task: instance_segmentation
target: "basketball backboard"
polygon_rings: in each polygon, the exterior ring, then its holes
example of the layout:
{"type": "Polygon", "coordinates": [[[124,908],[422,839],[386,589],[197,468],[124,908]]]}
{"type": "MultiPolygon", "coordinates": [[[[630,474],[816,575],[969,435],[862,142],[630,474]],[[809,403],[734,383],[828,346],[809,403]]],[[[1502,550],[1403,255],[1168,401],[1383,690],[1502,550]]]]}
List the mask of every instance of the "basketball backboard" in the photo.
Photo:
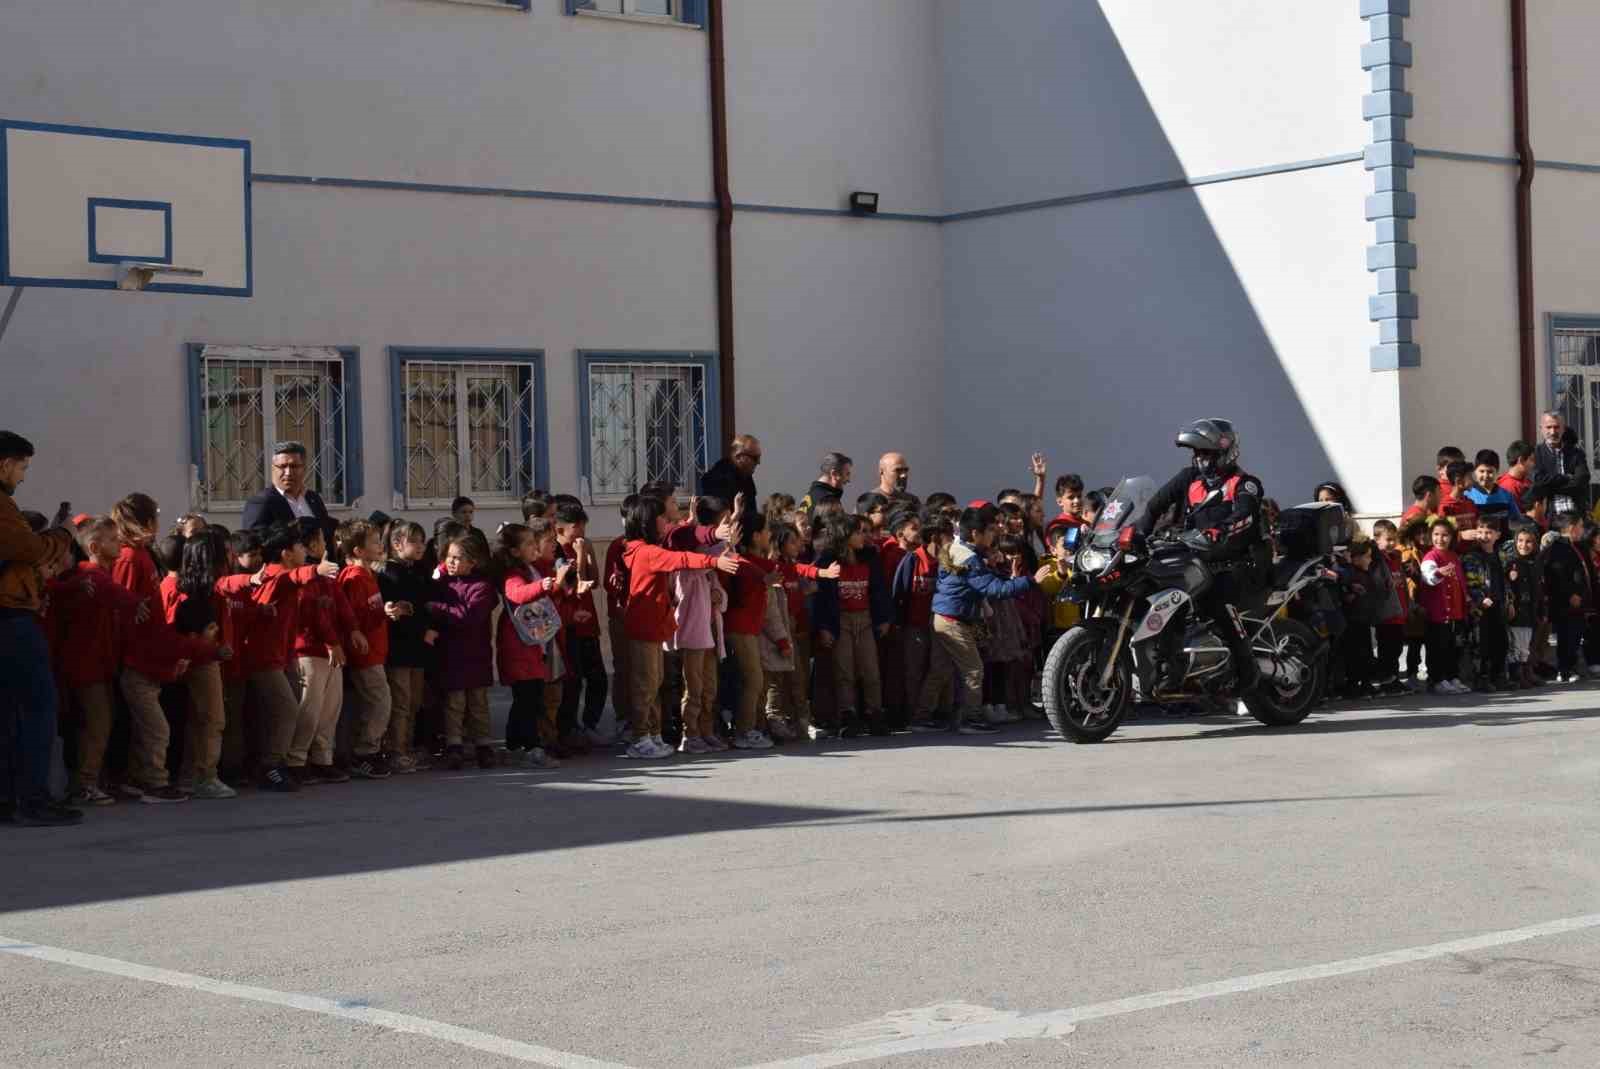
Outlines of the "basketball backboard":
{"type": "Polygon", "coordinates": [[[0,286],[116,289],[136,264],[135,287],[154,292],[250,296],[252,289],[249,141],[58,125],[0,119],[0,286]]]}

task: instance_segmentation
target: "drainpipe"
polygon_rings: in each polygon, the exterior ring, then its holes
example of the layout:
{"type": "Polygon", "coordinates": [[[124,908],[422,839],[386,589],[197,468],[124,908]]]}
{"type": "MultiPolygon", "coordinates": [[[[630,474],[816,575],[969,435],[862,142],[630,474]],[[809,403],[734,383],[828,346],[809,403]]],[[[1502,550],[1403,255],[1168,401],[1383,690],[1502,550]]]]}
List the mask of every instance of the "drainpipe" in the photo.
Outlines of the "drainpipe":
{"type": "Polygon", "coordinates": [[[737,433],[735,399],[736,395],[733,290],[732,229],[734,210],[729,177],[723,9],[722,0],[707,0],[707,10],[710,56],[710,101],[714,187],[717,204],[715,244],[720,389],[721,450],[726,450],[728,441],[737,433]]]}
{"type": "Polygon", "coordinates": [[[1536,161],[1530,139],[1526,0],[1510,0],[1514,133],[1519,170],[1516,189],[1515,210],[1518,321],[1520,355],[1521,425],[1528,441],[1537,441],[1536,336],[1533,273],[1531,188],[1535,177],[1536,161]]]}

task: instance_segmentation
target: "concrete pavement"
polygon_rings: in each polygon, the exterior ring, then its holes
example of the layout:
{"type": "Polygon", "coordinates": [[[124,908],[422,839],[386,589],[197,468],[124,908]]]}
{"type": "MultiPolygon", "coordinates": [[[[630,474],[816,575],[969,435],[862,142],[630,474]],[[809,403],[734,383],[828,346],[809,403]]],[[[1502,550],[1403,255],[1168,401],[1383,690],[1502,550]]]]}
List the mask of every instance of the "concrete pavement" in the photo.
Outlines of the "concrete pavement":
{"type": "Polygon", "coordinates": [[[1418,1065],[1592,1064],[1600,1037],[1599,691],[1587,688],[1471,699],[1420,699],[1318,714],[1297,729],[1269,730],[1237,718],[1134,722],[1101,747],[1072,747],[1027,724],[990,739],[903,737],[647,764],[596,757],[553,772],[435,773],[226,802],[98,810],[77,830],[0,829],[1,1064],[506,1065],[722,1066],[868,1064],[919,1066],[1418,1065]],[[1417,957],[1367,966],[1351,960],[1422,947],[1417,957]],[[1330,962],[1361,969],[1327,977],[1299,971],[1330,962]],[[1522,929],[1566,918],[1569,930],[1526,936],[1522,929]]]}

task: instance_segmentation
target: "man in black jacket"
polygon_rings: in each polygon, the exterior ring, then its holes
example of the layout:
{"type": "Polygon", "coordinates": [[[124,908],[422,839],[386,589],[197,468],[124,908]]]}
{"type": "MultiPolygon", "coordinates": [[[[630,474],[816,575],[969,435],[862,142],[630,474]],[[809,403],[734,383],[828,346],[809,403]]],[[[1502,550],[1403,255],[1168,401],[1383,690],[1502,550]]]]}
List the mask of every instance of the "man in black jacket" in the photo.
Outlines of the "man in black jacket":
{"type": "Polygon", "coordinates": [[[306,447],[299,441],[282,441],[273,446],[272,461],[272,485],[251,498],[244,507],[241,527],[247,529],[261,529],[290,524],[304,518],[315,519],[323,529],[327,541],[332,544],[336,526],[317,492],[307,487],[308,459],[306,447]]]}
{"type": "Polygon", "coordinates": [[[1566,430],[1562,416],[1554,411],[1544,413],[1541,420],[1541,442],[1535,450],[1533,480],[1535,487],[1545,490],[1550,498],[1550,512],[1556,514],[1572,510],[1587,515],[1590,508],[1590,474],[1583,450],[1576,444],[1568,444],[1563,440],[1566,430]]]}
{"type": "Polygon", "coordinates": [[[731,505],[743,495],[746,514],[754,515],[761,508],[753,475],[762,460],[761,444],[755,436],[741,434],[733,440],[729,456],[720,460],[703,474],[701,479],[700,494],[707,497],[715,497],[731,505]]]}
{"type": "Polygon", "coordinates": [[[844,487],[850,482],[853,472],[853,462],[850,457],[838,452],[829,452],[821,459],[819,475],[799,504],[800,510],[808,512],[822,502],[837,502],[842,499],[844,487]]]}

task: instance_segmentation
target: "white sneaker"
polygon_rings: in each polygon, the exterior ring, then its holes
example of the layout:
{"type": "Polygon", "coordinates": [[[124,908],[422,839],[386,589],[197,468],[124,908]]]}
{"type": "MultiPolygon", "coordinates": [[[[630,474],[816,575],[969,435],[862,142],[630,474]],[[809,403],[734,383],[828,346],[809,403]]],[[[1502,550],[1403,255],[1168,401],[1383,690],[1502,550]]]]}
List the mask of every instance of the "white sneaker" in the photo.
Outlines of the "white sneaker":
{"type": "Polygon", "coordinates": [[[636,741],[627,747],[622,756],[627,759],[644,760],[656,759],[659,755],[652,740],[648,738],[643,738],[636,741]]]}
{"type": "Polygon", "coordinates": [[[528,750],[524,757],[524,763],[526,767],[546,769],[560,768],[563,764],[560,760],[550,755],[543,748],[535,747],[528,750]]]}
{"type": "Polygon", "coordinates": [[[677,751],[674,747],[666,743],[661,735],[656,735],[649,738],[655,750],[655,756],[658,758],[665,758],[675,756],[677,751]]]}
{"type": "Polygon", "coordinates": [[[1451,694],[1458,696],[1471,693],[1471,688],[1467,686],[1458,680],[1452,679],[1445,682],[1441,687],[1448,687],[1451,694]]]}
{"type": "Polygon", "coordinates": [[[733,743],[734,748],[746,750],[768,749],[773,747],[773,741],[757,729],[752,729],[744,733],[736,736],[733,743]]]}
{"type": "Polygon", "coordinates": [[[679,747],[679,752],[694,755],[701,755],[713,752],[703,739],[696,737],[685,737],[679,747]]]}
{"type": "Polygon", "coordinates": [[[213,778],[196,783],[191,793],[191,797],[197,800],[225,800],[237,797],[237,791],[227,785],[218,779],[213,778]]]}

